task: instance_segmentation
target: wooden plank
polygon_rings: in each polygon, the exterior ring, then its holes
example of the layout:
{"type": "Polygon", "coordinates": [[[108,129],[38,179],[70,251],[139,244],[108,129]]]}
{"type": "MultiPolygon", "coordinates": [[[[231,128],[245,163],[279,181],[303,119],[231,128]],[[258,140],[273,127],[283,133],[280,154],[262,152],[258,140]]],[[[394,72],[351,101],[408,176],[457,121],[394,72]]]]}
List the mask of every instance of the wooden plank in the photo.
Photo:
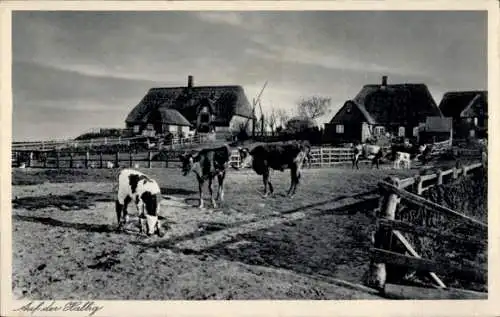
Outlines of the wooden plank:
{"type": "Polygon", "coordinates": [[[425,208],[434,212],[442,213],[453,216],[479,229],[487,230],[487,224],[455,211],[449,208],[440,205],[426,199],[422,197],[401,189],[386,182],[379,182],[379,187],[387,191],[394,193],[399,196],[403,199],[411,203],[421,207],[425,208]]]}
{"type": "Polygon", "coordinates": [[[456,263],[452,263],[447,261],[433,261],[428,259],[412,257],[389,251],[376,248],[372,248],[371,251],[373,261],[389,264],[398,265],[419,271],[430,272],[436,272],[442,274],[449,274],[468,280],[480,283],[485,283],[487,280],[487,273],[481,267],[456,263]]]}
{"type": "Polygon", "coordinates": [[[434,179],[438,177],[436,174],[430,174],[428,175],[421,175],[420,178],[422,182],[434,179]]]}
{"type": "MultiPolygon", "coordinates": [[[[407,239],[402,235],[400,231],[396,230],[392,231],[395,236],[403,245],[410,254],[411,255],[417,258],[421,258],[421,257],[413,248],[407,239]]],[[[442,281],[435,273],[431,272],[429,272],[430,277],[434,280],[439,287],[445,288],[446,286],[442,281]]]]}
{"type": "Polygon", "coordinates": [[[415,179],[413,178],[409,178],[401,180],[400,179],[400,183],[399,188],[403,189],[413,185],[414,183],[415,185],[415,179]]]}
{"type": "Polygon", "coordinates": [[[404,285],[392,284],[387,283],[385,286],[385,296],[392,299],[419,299],[426,300],[449,299],[488,299],[488,293],[474,292],[474,291],[455,289],[456,288],[448,289],[438,289],[404,285]]]}
{"type": "Polygon", "coordinates": [[[472,237],[461,234],[456,234],[444,232],[444,231],[432,228],[410,224],[402,221],[397,220],[379,219],[377,224],[380,226],[402,231],[416,234],[433,238],[449,240],[460,243],[474,246],[479,247],[483,247],[487,246],[487,232],[486,232],[484,241],[473,237],[472,237]]]}

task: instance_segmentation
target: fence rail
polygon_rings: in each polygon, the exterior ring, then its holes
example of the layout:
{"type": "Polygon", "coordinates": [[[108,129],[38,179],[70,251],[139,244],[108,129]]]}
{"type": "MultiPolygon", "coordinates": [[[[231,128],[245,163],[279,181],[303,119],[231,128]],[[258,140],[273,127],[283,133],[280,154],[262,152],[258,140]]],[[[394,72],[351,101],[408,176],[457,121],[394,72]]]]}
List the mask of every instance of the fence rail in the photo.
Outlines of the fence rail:
{"type": "Polygon", "coordinates": [[[421,272],[426,272],[438,287],[446,289],[446,286],[436,273],[453,275],[458,278],[479,283],[486,283],[486,270],[480,266],[468,263],[460,263],[447,259],[430,259],[422,258],[402,233],[405,232],[410,233],[417,237],[425,237],[440,241],[454,241],[478,252],[487,248],[487,239],[488,229],[487,224],[478,220],[424,198],[420,194],[431,187],[443,183],[444,175],[451,175],[453,179],[457,179],[459,175],[466,176],[481,167],[482,163],[477,163],[459,169],[455,168],[429,175],[419,176],[402,180],[395,178],[388,178],[378,184],[381,190],[381,206],[378,213],[377,228],[373,234],[370,265],[366,275],[365,284],[378,289],[384,293],[387,279],[387,264],[394,265],[421,272]],[[432,228],[432,224],[423,218],[433,216],[440,219],[442,224],[448,229],[449,225],[449,218],[467,227],[468,234],[453,232],[447,230],[432,228]],[[409,213],[414,210],[418,211],[421,216],[415,220],[419,223],[412,223],[406,220],[402,220],[402,213],[409,213]],[[395,242],[400,244],[407,254],[395,251],[395,242]],[[437,180],[437,183],[424,187],[422,183],[437,180]],[[411,188],[415,192],[410,192],[411,188]],[[396,219],[398,215],[401,219],[396,219]]]}
{"type": "Polygon", "coordinates": [[[86,140],[60,140],[44,141],[22,142],[12,142],[12,150],[30,150],[35,151],[56,150],[67,149],[90,148],[101,146],[130,146],[139,143],[144,144],[150,148],[155,148],[159,150],[166,148],[172,149],[190,145],[201,144],[209,140],[206,136],[197,134],[193,136],[182,138],[176,137],[166,141],[161,140],[156,142],[149,143],[150,137],[145,136],[125,137],[105,137],[86,140]],[[145,138],[149,141],[144,142],[145,138]]]}

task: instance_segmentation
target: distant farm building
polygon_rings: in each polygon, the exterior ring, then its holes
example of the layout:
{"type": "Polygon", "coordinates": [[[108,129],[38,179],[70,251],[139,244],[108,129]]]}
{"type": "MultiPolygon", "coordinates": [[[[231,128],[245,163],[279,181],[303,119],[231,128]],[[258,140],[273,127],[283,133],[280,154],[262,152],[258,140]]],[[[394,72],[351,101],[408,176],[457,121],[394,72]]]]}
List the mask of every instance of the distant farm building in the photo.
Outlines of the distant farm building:
{"type": "Polygon", "coordinates": [[[294,117],[290,119],[286,122],[284,132],[293,133],[302,132],[306,132],[318,128],[318,124],[312,119],[304,117],[294,117]]]}
{"type": "Polygon", "coordinates": [[[454,136],[457,138],[476,137],[483,138],[487,136],[488,118],[488,100],[487,91],[458,91],[456,92],[449,92],[444,95],[439,107],[444,116],[453,118],[453,122],[454,136]]]}
{"type": "Polygon", "coordinates": [[[419,127],[425,123],[428,116],[442,116],[441,112],[425,84],[387,84],[387,77],[383,75],[381,84],[365,85],[353,100],[348,100],[325,127],[325,134],[328,142],[350,142],[359,141],[363,142],[373,137],[382,136],[389,134],[393,136],[408,137],[416,137],[419,131],[419,127]]]}
{"type": "Polygon", "coordinates": [[[190,127],[198,133],[235,133],[244,128],[249,134],[252,129],[252,108],[241,86],[194,86],[193,77],[189,75],[187,87],[151,88],[138,105],[133,108],[126,119],[126,127],[132,130],[134,134],[143,134],[144,129],[156,134],[164,134],[168,131],[184,131],[190,127]]]}
{"type": "Polygon", "coordinates": [[[452,118],[435,116],[436,117],[427,117],[426,120],[425,125],[423,125],[421,130],[419,134],[419,140],[423,143],[434,143],[453,139],[453,135],[452,118]]]}

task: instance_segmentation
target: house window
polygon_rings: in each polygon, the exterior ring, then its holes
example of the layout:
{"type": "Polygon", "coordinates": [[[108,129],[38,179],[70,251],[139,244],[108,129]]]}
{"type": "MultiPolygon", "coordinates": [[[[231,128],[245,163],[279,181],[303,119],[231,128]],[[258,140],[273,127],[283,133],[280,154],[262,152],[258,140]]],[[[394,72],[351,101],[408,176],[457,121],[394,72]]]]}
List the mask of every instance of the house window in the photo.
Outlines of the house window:
{"type": "Polygon", "coordinates": [[[405,127],[401,127],[403,126],[399,127],[398,132],[398,136],[403,137],[405,136],[405,127]]]}
{"type": "Polygon", "coordinates": [[[139,133],[140,127],[139,125],[135,125],[133,128],[134,133],[139,133]]]}
{"type": "Polygon", "coordinates": [[[474,126],[478,126],[478,118],[476,117],[474,117],[473,121],[474,119],[474,126]]]}
{"type": "Polygon", "coordinates": [[[344,133],[344,125],[342,125],[338,124],[337,126],[336,124],[336,133],[340,134],[344,133]]]}
{"type": "Polygon", "coordinates": [[[385,127],[381,126],[377,126],[376,128],[375,126],[375,132],[374,134],[378,136],[385,134],[385,127]]]}
{"type": "Polygon", "coordinates": [[[153,130],[154,126],[153,128],[153,124],[147,124],[147,129],[149,130],[153,130]]]}
{"type": "Polygon", "coordinates": [[[414,127],[413,130],[413,136],[416,137],[419,135],[419,127],[417,126],[418,127],[414,127]]]}

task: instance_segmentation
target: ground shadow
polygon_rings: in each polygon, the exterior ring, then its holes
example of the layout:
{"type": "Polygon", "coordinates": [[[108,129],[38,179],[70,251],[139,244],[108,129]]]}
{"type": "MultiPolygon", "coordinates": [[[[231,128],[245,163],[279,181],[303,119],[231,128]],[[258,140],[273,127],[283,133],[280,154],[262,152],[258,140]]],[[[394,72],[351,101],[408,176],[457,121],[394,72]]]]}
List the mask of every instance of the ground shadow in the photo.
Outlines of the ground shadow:
{"type": "Polygon", "coordinates": [[[192,190],[188,190],[181,188],[162,187],[161,190],[161,194],[164,195],[184,195],[184,196],[196,194],[197,192],[192,190]]]}
{"type": "Polygon", "coordinates": [[[41,209],[51,207],[55,207],[61,210],[76,210],[87,209],[92,206],[95,206],[95,202],[111,202],[115,200],[113,193],[92,193],[80,190],[69,194],[59,195],[31,196],[13,199],[12,204],[14,208],[21,208],[31,210],[41,209]]]}
{"type": "MultiPolygon", "coordinates": [[[[39,223],[56,227],[70,228],[90,232],[103,233],[107,233],[111,232],[118,233],[116,230],[116,224],[102,224],[80,223],[66,222],[58,220],[48,217],[41,217],[18,215],[13,215],[12,218],[14,220],[39,223]]],[[[171,222],[167,223],[163,223],[162,226],[163,228],[168,229],[171,222]]],[[[165,220],[166,218],[162,216],[158,216],[158,220],[165,220]]],[[[125,229],[126,232],[130,232],[131,230],[125,229]]]]}
{"type": "Polygon", "coordinates": [[[102,233],[111,232],[115,232],[115,226],[104,224],[75,223],[69,222],[65,222],[48,217],[40,217],[17,215],[13,215],[12,218],[14,220],[22,221],[39,223],[52,226],[58,227],[69,228],[91,232],[102,233]]]}
{"type": "MultiPolygon", "coordinates": [[[[179,236],[166,240],[162,240],[150,243],[138,242],[131,242],[146,248],[166,248],[178,251],[184,253],[203,253],[203,251],[197,252],[190,250],[180,250],[175,247],[175,244],[208,235],[216,231],[234,228],[257,221],[254,219],[240,221],[229,224],[210,222],[200,223],[197,231],[185,235],[179,236]]],[[[371,219],[364,214],[371,214],[367,212],[372,210],[378,205],[378,198],[359,201],[354,203],[323,211],[314,215],[313,219],[324,216],[348,216],[352,217],[358,213],[362,213],[362,217],[366,218],[370,224],[371,219]]],[[[294,212],[299,211],[337,201],[344,198],[357,198],[372,194],[374,192],[366,192],[350,196],[346,196],[308,205],[282,212],[280,214],[288,214],[294,212]]],[[[289,221],[284,224],[267,228],[262,230],[258,230],[254,232],[273,230],[273,228],[284,227],[291,228],[296,226],[298,222],[289,221]]],[[[243,239],[243,235],[238,238],[233,239],[232,243],[237,242],[239,238],[243,239]]],[[[276,216],[269,216],[266,218],[276,218],[276,216]]],[[[217,245],[210,249],[218,249],[217,245]]],[[[266,217],[258,219],[263,221],[266,217]]],[[[221,244],[220,247],[223,248],[225,244],[221,244]]]]}

